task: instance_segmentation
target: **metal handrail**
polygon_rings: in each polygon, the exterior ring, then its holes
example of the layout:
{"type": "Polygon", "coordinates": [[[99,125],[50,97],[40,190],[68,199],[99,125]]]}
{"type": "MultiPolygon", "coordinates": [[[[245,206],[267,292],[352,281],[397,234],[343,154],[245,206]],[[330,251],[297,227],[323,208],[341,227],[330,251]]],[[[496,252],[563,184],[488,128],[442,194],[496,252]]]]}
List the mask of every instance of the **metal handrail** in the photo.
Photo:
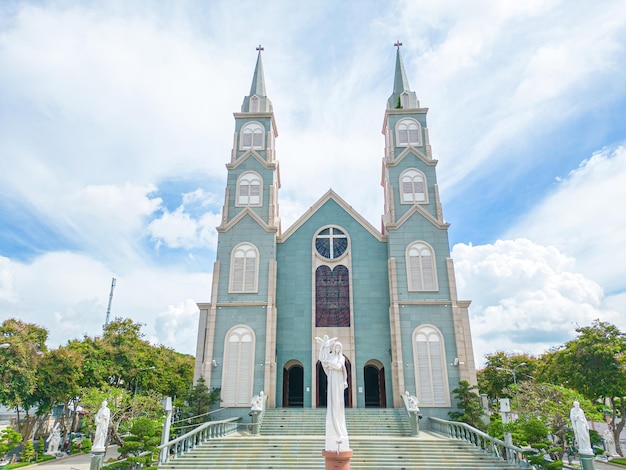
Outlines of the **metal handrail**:
{"type": "Polygon", "coordinates": [[[510,463],[514,463],[521,467],[527,465],[523,449],[506,443],[483,432],[465,423],[459,422],[449,421],[434,417],[429,417],[433,431],[450,438],[463,440],[473,445],[482,451],[491,455],[502,461],[506,461],[510,463]]]}
{"type": "Polygon", "coordinates": [[[160,450],[167,449],[167,452],[160,452],[160,463],[166,463],[171,459],[175,459],[189,452],[199,445],[209,440],[222,437],[229,434],[236,432],[238,427],[237,421],[241,420],[240,416],[218,421],[209,421],[186,433],[158,447],[160,450]]]}

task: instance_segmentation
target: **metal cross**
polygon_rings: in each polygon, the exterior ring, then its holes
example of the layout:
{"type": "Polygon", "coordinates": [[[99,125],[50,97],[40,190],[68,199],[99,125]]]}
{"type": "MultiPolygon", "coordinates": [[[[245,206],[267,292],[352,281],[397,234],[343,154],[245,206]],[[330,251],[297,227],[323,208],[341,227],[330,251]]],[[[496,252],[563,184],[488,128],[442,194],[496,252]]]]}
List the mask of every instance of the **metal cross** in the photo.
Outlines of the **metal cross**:
{"type": "Polygon", "coordinates": [[[255,49],[258,51],[264,51],[264,49],[260,43],[259,46],[255,49]]]}
{"type": "Polygon", "coordinates": [[[395,44],[394,42],[394,46],[398,48],[399,51],[399,49],[402,45],[402,44],[398,39],[398,42],[397,40],[395,44]]]}

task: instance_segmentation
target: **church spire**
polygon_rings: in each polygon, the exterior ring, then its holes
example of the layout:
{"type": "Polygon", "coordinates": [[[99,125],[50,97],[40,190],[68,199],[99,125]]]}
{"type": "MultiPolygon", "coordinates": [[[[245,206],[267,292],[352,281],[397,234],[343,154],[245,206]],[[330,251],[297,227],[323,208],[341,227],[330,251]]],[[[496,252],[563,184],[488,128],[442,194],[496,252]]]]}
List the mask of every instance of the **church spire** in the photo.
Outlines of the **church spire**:
{"type": "Polygon", "coordinates": [[[245,97],[242,106],[242,112],[260,113],[272,112],[272,106],[271,101],[266,97],[265,83],[262,60],[261,53],[264,49],[260,44],[256,49],[258,54],[250,90],[249,95],[245,97]]]}
{"type": "Polygon", "coordinates": [[[397,49],[395,71],[393,91],[391,96],[389,97],[387,107],[392,109],[411,108],[419,108],[419,102],[417,99],[415,92],[411,91],[400,52],[401,42],[397,41],[394,45],[397,49]]]}
{"type": "Polygon", "coordinates": [[[256,49],[258,53],[254,74],[249,95],[251,96],[255,95],[264,97],[266,96],[265,85],[262,60],[261,53],[264,49],[260,44],[256,49]]]}

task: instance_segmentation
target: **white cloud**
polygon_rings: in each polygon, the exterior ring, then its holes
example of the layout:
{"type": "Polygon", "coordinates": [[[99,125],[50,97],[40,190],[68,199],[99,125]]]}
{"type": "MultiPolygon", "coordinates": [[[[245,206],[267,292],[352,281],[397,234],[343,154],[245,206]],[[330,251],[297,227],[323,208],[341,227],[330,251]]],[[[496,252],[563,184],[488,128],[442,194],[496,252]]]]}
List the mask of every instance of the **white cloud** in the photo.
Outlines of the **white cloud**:
{"type": "Polygon", "coordinates": [[[131,272],[111,273],[107,267],[87,256],[70,253],[51,253],[40,257],[30,264],[10,262],[5,258],[0,258],[0,309],[10,313],[3,315],[4,319],[14,317],[45,327],[49,332],[49,346],[55,347],[71,339],[99,335],[105,322],[112,276],[117,278],[117,284],[113,296],[110,321],[117,317],[129,318],[146,326],[142,330],[151,341],[168,346],[187,354],[195,354],[195,335],[189,332],[197,330],[197,315],[194,320],[194,298],[202,301],[210,297],[211,273],[186,273],[177,269],[135,265],[131,272]],[[177,326],[171,325],[180,334],[174,334],[161,324],[176,316],[181,323],[177,326]]]}
{"type": "Polygon", "coordinates": [[[483,364],[485,354],[500,350],[512,353],[542,354],[550,348],[559,345],[576,336],[575,327],[588,325],[597,318],[617,324],[623,328],[626,324],[617,313],[604,305],[603,291],[599,285],[575,271],[575,260],[551,246],[543,246],[526,239],[498,240],[495,244],[478,246],[459,244],[454,246],[452,255],[455,260],[456,273],[460,297],[472,300],[470,311],[475,357],[478,365],[483,364]]]}
{"type": "MultiPolygon", "coordinates": [[[[505,237],[525,236],[538,243],[555,245],[562,252],[576,259],[576,269],[605,287],[608,294],[626,292],[626,280],[623,275],[623,268],[626,264],[626,252],[623,247],[626,236],[626,212],[623,207],[626,199],[626,148],[620,147],[614,150],[605,149],[595,154],[555,185],[554,191],[507,231],[505,237]]],[[[626,302],[622,307],[622,311],[626,311],[626,302]]]]}

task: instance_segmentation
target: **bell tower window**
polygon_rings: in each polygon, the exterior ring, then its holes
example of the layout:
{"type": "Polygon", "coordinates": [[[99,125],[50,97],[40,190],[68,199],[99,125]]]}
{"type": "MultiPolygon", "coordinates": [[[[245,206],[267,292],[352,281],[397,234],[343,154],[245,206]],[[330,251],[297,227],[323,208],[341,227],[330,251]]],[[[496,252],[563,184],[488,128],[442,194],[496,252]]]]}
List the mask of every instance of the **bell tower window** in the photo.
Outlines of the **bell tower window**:
{"type": "Polygon", "coordinates": [[[240,135],[240,149],[264,149],[264,135],[265,131],[263,126],[256,122],[250,122],[245,125],[241,130],[240,135]]]}
{"type": "Polygon", "coordinates": [[[421,137],[421,127],[418,121],[411,119],[401,119],[396,126],[396,138],[397,146],[422,146],[421,137]]]}
{"type": "Polygon", "coordinates": [[[237,187],[236,206],[260,206],[262,202],[261,197],[262,179],[258,174],[251,172],[246,172],[239,177],[237,187]]]}
{"type": "Polygon", "coordinates": [[[438,291],[437,280],[437,276],[434,252],[432,248],[424,242],[419,241],[409,245],[406,252],[406,256],[408,287],[409,291],[438,291]]]}
{"type": "Polygon", "coordinates": [[[408,169],[402,173],[400,178],[401,196],[401,203],[406,204],[427,203],[426,182],[424,174],[415,169],[408,169]]]}

